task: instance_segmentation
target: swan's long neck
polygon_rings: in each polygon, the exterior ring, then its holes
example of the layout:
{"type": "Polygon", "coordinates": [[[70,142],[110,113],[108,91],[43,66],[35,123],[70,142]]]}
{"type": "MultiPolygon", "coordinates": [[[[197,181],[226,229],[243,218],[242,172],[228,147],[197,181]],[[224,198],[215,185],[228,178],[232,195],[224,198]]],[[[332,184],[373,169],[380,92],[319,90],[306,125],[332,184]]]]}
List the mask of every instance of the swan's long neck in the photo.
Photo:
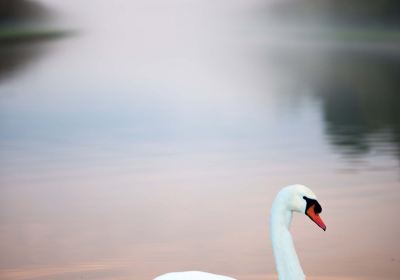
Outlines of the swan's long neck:
{"type": "Polygon", "coordinates": [[[304,280],[305,276],[302,269],[297,256],[291,234],[290,234],[289,230],[292,218],[292,212],[287,207],[288,197],[283,193],[280,192],[273,203],[270,220],[270,234],[277,271],[279,276],[279,280],[304,280]]]}

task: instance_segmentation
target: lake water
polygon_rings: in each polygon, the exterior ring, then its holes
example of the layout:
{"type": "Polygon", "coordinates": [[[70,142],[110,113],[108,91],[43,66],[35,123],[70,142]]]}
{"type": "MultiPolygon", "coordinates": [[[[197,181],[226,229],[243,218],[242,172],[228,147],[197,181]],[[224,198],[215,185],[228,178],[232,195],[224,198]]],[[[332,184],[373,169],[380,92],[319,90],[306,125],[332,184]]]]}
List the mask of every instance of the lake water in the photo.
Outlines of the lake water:
{"type": "Polygon", "coordinates": [[[280,28],[264,20],[259,10],[264,1],[181,1],[73,1],[49,0],[40,2],[54,12],[54,26],[76,30],[76,35],[61,40],[0,48],[0,278],[5,280],[40,279],[150,279],[167,271],[199,270],[228,275],[243,280],[276,279],[268,231],[268,214],[273,197],[282,186],[295,183],[307,184],[318,195],[328,229],[324,233],[305,217],[296,214],[292,227],[297,250],[307,277],[318,280],[400,279],[400,224],[398,216],[400,209],[400,109],[400,53],[395,42],[345,42],[326,37],[317,40],[309,37],[306,29],[280,28]]]}

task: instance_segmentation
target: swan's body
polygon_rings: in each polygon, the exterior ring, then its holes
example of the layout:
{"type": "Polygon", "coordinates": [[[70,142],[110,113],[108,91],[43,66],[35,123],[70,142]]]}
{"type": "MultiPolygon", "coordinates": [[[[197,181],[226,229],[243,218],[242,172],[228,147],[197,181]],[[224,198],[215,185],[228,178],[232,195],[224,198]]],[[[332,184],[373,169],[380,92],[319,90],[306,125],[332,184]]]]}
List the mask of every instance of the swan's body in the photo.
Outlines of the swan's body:
{"type": "Polygon", "coordinates": [[[189,271],[185,272],[174,272],[165,274],[155,278],[154,280],[236,280],[236,279],[229,277],[205,272],[197,271],[189,271]]]}
{"type": "MultiPolygon", "coordinates": [[[[322,211],[321,207],[317,201],[314,193],[308,188],[302,185],[293,185],[283,188],[277,195],[272,206],[270,218],[270,237],[272,242],[272,246],[276,264],[276,268],[279,276],[279,280],[304,280],[305,276],[302,269],[296,253],[291,234],[289,230],[292,218],[293,212],[299,212],[307,215],[319,226],[326,231],[326,227],[318,214],[322,211]]],[[[168,273],[157,277],[153,280],[236,280],[230,277],[203,272],[197,271],[189,271],[187,272],[180,272],[168,273]]]]}

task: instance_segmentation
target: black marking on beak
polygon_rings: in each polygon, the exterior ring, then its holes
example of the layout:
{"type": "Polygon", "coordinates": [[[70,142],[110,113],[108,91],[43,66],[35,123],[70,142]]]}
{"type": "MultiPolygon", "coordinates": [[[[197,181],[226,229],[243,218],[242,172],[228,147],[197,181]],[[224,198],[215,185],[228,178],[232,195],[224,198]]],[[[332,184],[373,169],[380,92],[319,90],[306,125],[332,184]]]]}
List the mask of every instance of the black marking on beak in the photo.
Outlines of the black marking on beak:
{"type": "Polygon", "coordinates": [[[320,204],[319,204],[317,200],[308,198],[309,197],[303,196],[303,199],[305,199],[307,204],[306,207],[305,214],[307,214],[307,210],[312,206],[315,205],[314,210],[314,211],[316,214],[320,214],[322,212],[322,208],[320,204]]]}

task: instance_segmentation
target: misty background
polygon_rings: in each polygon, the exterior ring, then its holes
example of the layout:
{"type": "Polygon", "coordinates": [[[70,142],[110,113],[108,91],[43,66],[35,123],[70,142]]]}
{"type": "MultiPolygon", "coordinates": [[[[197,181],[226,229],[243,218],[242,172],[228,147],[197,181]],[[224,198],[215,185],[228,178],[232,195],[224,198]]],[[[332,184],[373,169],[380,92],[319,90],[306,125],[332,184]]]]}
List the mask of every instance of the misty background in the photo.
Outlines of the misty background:
{"type": "Polygon", "coordinates": [[[303,217],[295,217],[292,229],[299,255],[309,279],[397,279],[400,275],[398,254],[400,227],[396,214],[399,210],[400,113],[398,109],[400,84],[400,5],[395,1],[234,0],[200,1],[124,1],[0,0],[0,253],[0,279],[150,279],[167,271],[202,270],[248,280],[276,278],[268,235],[268,213],[274,195],[283,186],[299,182],[310,186],[319,197],[328,231],[323,234],[303,217]]]}

